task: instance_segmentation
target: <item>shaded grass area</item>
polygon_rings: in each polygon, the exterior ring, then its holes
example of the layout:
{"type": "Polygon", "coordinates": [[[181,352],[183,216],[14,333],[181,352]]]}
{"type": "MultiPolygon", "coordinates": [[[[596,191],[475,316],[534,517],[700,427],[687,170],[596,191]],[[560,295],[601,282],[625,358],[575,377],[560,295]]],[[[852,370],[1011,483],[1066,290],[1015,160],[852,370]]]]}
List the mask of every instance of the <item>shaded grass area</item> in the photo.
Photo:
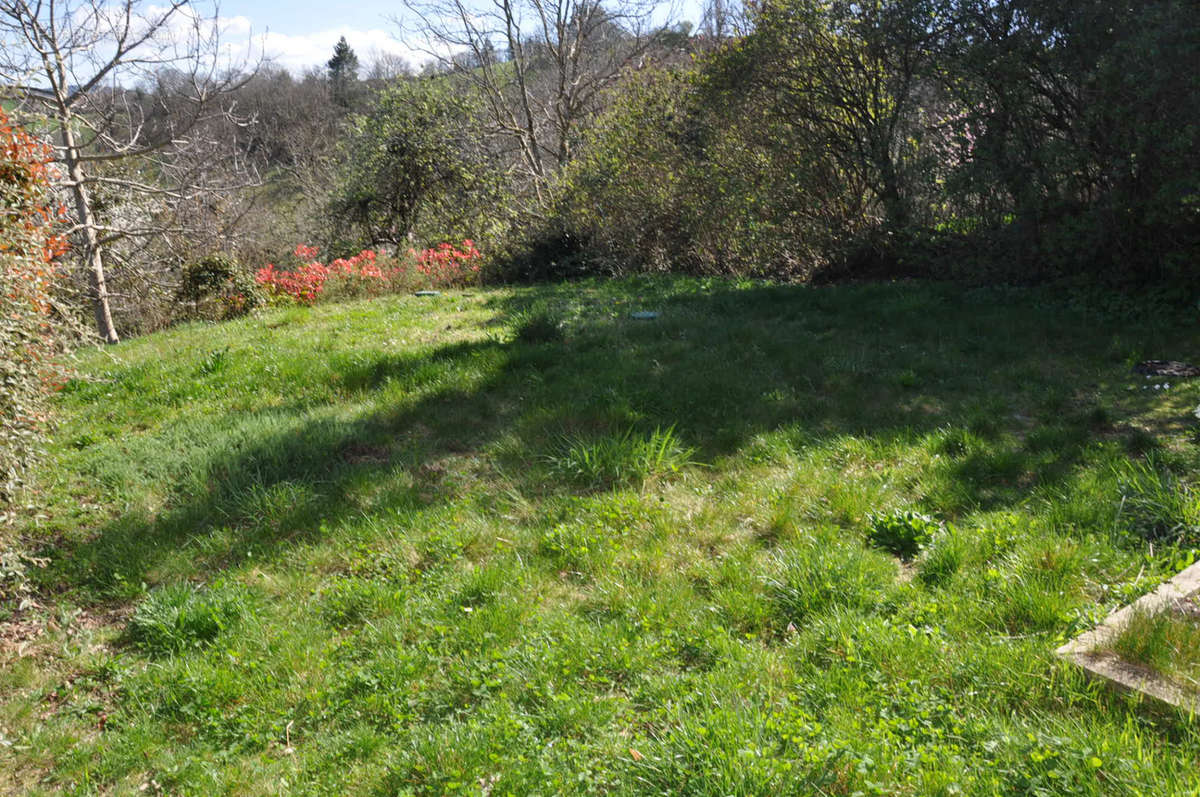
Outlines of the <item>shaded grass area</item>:
{"type": "Polygon", "coordinates": [[[1193,559],[1198,523],[1191,435],[1200,384],[1149,392],[1128,368],[1147,356],[1186,359],[1199,343],[1195,330],[1111,323],[1049,304],[1036,294],[912,284],[807,288],[690,280],[642,279],[412,297],[276,312],[226,325],[184,327],[88,356],[62,401],[63,420],[40,498],[46,511],[25,533],[44,544],[52,562],[38,577],[44,613],[55,626],[0,670],[0,727],[9,788],[38,792],[158,789],[173,793],[554,794],[1189,793],[1200,745],[1189,718],[1142,713],[1053,661],[1054,646],[1193,559]],[[635,310],[659,311],[655,321],[631,320],[635,310]]]}

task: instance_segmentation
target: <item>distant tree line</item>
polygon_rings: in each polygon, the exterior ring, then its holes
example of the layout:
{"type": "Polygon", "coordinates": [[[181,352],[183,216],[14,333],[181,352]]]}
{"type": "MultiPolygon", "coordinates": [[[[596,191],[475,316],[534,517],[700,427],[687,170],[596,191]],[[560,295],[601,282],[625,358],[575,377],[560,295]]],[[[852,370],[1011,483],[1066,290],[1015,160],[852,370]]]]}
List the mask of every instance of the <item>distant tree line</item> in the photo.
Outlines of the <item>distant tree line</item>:
{"type": "Polygon", "coordinates": [[[468,15],[456,0],[413,6],[428,38],[455,46],[421,77],[389,81],[370,94],[355,122],[341,127],[342,167],[335,166],[332,226],[351,248],[362,241],[432,240],[468,232],[487,242],[501,277],[536,278],[649,269],[827,279],[910,275],[1006,282],[1058,281],[1108,286],[1168,285],[1180,301],[1196,298],[1191,284],[1200,249],[1200,20],[1190,2],[1165,0],[1136,4],[1047,0],[881,0],[871,3],[788,0],[739,7],[710,4],[701,30],[649,25],[646,8],[548,0],[507,0],[491,20],[468,15]]]}
{"type": "Polygon", "coordinates": [[[587,268],[659,268],[709,272],[861,277],[907,274],[1009,281],[1078,280],[1116,286],[1168,282],[1194,299],[1191,283],[1200,253],[1200,58],[1200,17],[1190,3],[1173,0],[1137,4],[1014,0],[895,0],[871,3],[783,0],[751,15],[753,29],[685,68],[647,70],[630,76],[589,131],[580,156],[563,175],[552,235],[587,268]]]}

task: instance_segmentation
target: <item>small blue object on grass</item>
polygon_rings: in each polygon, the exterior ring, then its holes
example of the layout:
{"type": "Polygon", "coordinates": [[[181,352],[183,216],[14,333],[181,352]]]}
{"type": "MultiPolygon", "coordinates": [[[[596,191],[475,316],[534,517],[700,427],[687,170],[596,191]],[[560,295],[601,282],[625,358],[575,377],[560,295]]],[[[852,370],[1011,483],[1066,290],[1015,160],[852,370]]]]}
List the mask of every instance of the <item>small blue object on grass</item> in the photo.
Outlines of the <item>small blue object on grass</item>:
{"type": "Polygon", "coordinates": [[[631,314],[631,318],[638,320],[653,320],[659,317],[660,313],[656,311],[636,311],[631,314]]]}
{"type": "Polygon", "coordinates": [[[441,294],[441,291],[424,290],[415,292],[414,296],[437,296],[441,294]]]}

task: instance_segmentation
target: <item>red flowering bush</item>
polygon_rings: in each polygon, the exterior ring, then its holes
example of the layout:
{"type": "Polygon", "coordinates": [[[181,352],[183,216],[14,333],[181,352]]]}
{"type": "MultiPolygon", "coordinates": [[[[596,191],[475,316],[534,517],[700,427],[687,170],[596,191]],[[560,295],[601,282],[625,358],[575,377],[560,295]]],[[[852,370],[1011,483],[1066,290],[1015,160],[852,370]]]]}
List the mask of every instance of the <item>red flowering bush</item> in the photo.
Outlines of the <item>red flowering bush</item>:
{"type": "Polygon", "coordinates": [[[469,238],[457,246],[447,243],[419,252],[409,249],[408,260],[380,257],[374,250],[364,250],[352,257],[335,259],[326,264],[318,260],[319,248],[305,244],[298,245],[293,252],[297,265],[291,270],[278,270],[274,264],[267,264],[256,273],[256,282],[275,298],[311,306],[320,298],[372,295],[410,290],[417,287],[448,287],[465,285],[477,280],[481,254],[469,238]]]}
{"type": "Polygon", "coordinates": [[[437,247],[424,250],[418,254],[414,250],[410,250],[410,255],[415,259],[417,271],[426,277],[435,285],[454,286],[473,282],[478,277],[480,254],[471,239],[465,239],[460,248],[448,243],[442,243],[437,247]]]}
{"type": "Polygon", "coordinates": [[[62,349],[64,336],[61,319],[56,320],[52,297],[59,275],[56,259],[68,249],[66,239],[59,233],[58,224],[64,220],[65,211],[50,199],[49,148],[17,126],[0,109],[0,519],[4,515],[37,452],[47,418],[45,400],[51,386],[63,384],[63,375],[55,369],[51,358],[62,349]]]}

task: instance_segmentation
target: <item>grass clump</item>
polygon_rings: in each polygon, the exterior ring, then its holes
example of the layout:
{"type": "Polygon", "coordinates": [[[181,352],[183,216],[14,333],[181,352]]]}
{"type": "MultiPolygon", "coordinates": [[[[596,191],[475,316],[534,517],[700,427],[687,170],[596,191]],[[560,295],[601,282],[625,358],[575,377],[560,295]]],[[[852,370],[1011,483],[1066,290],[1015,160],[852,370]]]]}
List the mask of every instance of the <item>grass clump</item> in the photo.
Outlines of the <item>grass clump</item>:
{"type": "Polygon", "coordinates": [[[922,546],[917,563],[917,576],[925,584],[932,587],[944,586],[957,574],[970,555],[970,545],[965,536],[951,525],[946,525],[934,534],[930,535],[922,546]]]}
{"type": "Polygon", "coordinates": [[[1168,678],[1179,681],[1192,689],[1200,688],[1200,626],[1196,616],[1168,608],[1157,611],[1134,611],[1115,637],[1108,644],[1108,648],[1125,661],[1144,666],[1168,678]]]}
{"type": "Polygon", "coordinates": [[[245,596],[236,589],[228,586],[212,588],[183,583],[163,586],[152,591],[138,605],[129,620],[127,630],[128,637],[138,647],[151,656],[169,656],[208,645],[245,615],[250,608],[245,596]]]}
{"type": "Polygon", "coordinates": [[[773,574],[768,577],[767,584],[781,615],[781,625],[800,622],[812,616],[828,612],[832,607],[868,612],[884,604],[896,577],[896,564],[881,555],[848,541],[828,535],[780,552],[772,567],[773,574]]]}
{"type": "Polygon", "coordinates": [[[1190,487],[1181,483],[1177,476],[1156,456],[1151,455],[1143,459],[1128,459],[1117,462],[1112,467],[1117,483],[1120,499],[1115,525],[1118,530],[1141,539],[1158,542],[1195,543],[1200,537],[1200,510],[1190,487]]]}
{"type": "Polygon", "coordinates": [[[549,457],[550,469],[555,476],[579,486],[595,489],[616,486],[632,485],[641,487],[650,479],[677,473],[690,463],[694,450],[682,444],[673,427],[657,428],[648,435],[638,435],[632,427],[620,434],[611,434],[593,438],[568,437],[561,440],[558,452],[549,457]]]}
{"type": "Polygon", "coordinates": [[[373,580],[351,577],[336,579],[322,588],[316,597],[315,605],[317,616],[334,628],[342,628],[358,624],[364,621],[386,604],[392,593],[385,585],[373,580]]]}
{"type": "Polygon", "coordinates": [[[515,327],[515,339],[522,343],[535,345],[540,344],[561,342],[565,338],[563,323],[560,318],[546,311],[540,312],[528,312],[520,314],[516,320],[515,327]]]}

